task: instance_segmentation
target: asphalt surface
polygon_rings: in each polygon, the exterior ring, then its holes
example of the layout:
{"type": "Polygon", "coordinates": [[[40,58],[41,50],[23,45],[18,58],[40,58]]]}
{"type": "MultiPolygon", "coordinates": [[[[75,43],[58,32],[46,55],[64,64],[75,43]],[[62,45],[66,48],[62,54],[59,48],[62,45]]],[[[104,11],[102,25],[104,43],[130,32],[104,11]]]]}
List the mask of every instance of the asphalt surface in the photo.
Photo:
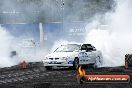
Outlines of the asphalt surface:
{"type": "MultiPolygon", "coordinates": [[[[115,83],[107,84],[109,83],[101,84],[79,84],[77,83],[76,72],[77,74],[76,70],[71,69],[67,68],[53,69],[55,70],[50,71],[46,71],[44,67],[39,64],[38,65],[36,64],[37,65],[28,66],[27,69],[22,69],[20,65],[6,68],[1,68],[0,71],[0,88],[59,88],[71,88],[69,87],[76,88],[132,88],[132,84],[131,80],[129,83],[115,83]]],[[[86,74],[128,74],[132,79],[132,68],[125,69],[124,67],[116,67],[112,68],[110,67],[104,68],[105,67],[96,69],[90,68],[86,69],[86,74]]]]}

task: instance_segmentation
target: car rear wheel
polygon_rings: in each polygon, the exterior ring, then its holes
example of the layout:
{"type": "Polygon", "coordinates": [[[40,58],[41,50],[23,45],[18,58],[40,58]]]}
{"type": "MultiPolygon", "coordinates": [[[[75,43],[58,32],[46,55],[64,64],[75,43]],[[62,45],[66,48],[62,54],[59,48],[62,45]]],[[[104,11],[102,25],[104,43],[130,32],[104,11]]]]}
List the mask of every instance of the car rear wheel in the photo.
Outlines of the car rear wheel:
{"type": "Polygon", "coordinates": [[[93,68],[98,68],[102,63],[100,56],[99,55],[96,59],[94,65],[93,63],[93,68]]]}
{"type": "Polygon", "coordinates": [[[79,58],[75,58],[74,61],[73,65],[75,69],[78,69],[79,65],[79,58]]]}
{"type": "Polygon", "coordinates": [[[45,70],[52,70],[52,66],[45,66],[45,70]]]}

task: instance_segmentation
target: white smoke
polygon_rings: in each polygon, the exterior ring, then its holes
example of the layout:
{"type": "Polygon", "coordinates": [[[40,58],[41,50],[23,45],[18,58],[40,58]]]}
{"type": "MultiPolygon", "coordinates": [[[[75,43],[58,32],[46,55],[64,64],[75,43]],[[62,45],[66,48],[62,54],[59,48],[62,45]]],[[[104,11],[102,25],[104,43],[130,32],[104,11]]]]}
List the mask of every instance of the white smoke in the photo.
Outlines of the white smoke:
{"type": "Polygon", "coordinates": [[[11,48],[10,44],[11,46],[11,41],[13,37],[5,30],[6,29],[0,26],[0,67],[8,67],[16,64],[14,60],[10,58],[10,46],[11,48]]]}
{"type": "MultiPolygon", "coordinates": [[[[37,52],[36,47],[33,47],[36,45],[31,44],[33,43],[27,41],[27,44],[25,44],[25,47],[23,41],[20,37],[19,40],[11,35],[5,28],[0,26],[0,68],[4,67],[8,67],[19,64],[25,60],[27,62],[33,62],[42,60],[42,57],[40,56],[43,56],[42,53],[38,52],[39,50],[37,52]],[[16,50],[16,55],[12,56],[11,55],[12,50],[14,53],[16,50]],[[20,41],[22,42],[19,42],[20,41]],[[26,47],[27,46],[29,47],[26,47]]],[[[30,41],[30,39],[28,40],[30,41]]]]}
{"type": "Polygon", "coordinates": [[[105,18],[106,22],[108,26],[106,27],[99,26],[100,24],[101,23],[97,21],[93,21],[90,25],[89,23],[86,27],[86,29],[94,28],[86,33],[86,37],[85,42],[91,43],[97,47],[97,49],[101,50],[104,58],[104,66],[117,66],[124,65],[125,54],[130,53],[132,53],[132,16],[132,5],[131,7],[132,1],[130,0],[117,0],[117,7],[114,13],[107,13],[104,18],[105,18]],[[91,24],[95,24],[93,25],[91,27],[91,24]]]}

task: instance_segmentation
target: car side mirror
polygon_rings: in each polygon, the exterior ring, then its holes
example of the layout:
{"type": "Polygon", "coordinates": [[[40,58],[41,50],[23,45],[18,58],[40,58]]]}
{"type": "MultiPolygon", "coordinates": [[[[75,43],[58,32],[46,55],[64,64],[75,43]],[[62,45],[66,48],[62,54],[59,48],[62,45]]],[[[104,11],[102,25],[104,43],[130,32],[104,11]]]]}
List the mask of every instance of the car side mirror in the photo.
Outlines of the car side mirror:
{"type": "Polygon", "coordinates": [[[81,52],[86,52],[86,50],[81,50],[81,52]]]}
{"type": "Polygon", "coordinates": [[[93,51],[96,51],[96,48],[93,48],[93,51]]]}
{"type": "Polygon", "coordinates": [[[79,50],[83,51],[81,50],[86,50],[86,48],[82,48],[79,50]]]}

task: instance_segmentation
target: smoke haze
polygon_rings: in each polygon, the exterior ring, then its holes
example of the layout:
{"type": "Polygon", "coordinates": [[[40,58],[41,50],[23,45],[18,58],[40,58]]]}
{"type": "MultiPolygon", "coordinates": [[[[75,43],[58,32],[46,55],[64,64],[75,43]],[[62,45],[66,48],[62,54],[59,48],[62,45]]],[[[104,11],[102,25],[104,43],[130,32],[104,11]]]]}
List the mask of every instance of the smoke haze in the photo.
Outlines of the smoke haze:
{"type": "Polygon", "coordinates": [[[66,22],[79,21],[83,21],[87,20],[88,21],[90,17],[91,17],[95,14],[104,14],[106,11],[111,10],[113,4],[113,0],[1,0],[0,3],[0,23],[36,23],[41,22],[45,23],[52,22],[63,22],[68,21],[66,22]]]}
{"type": "MultiPolygon", "coordinates": [[[[132,44],[132,29],[131,31],[132,25],[132,19],[131,17],[132,13],[131,8],[132,10],[132,5],[131,7],[132,1],[130,0],[117,0],[117,6],[115,12],[111,13],[106,13],[104,19],[106,22],[106,28],[99,26],[101,24],[99,20],[96,20],[91,23],[93,29],[89,31],[86,35],[86,42],[92,43],[97,49],[101,50],[104,58],[104,66],[117,66],[124,65],[125,55],[125,54],[132,53],[132,48],[131,50],[132,44]]],[[[89,29],[91,25],[89,23],[86,27],[86,29],[89,29]]]]}
{"type": "MultiPolygon", "coordinates": [[[[132,25],[132,17],[131,19],[132,13],[132,5],[131,7],[132,1],[130,0],[116,0],[116,7],[112,7],[110,6],[115,6],[113,2],[112,1],[114,0],[80,0],[79,4],[78,1],[72,0],[64,0],[65,2],[64,3],[58,0],[55,1],[51,0],[52,1],[44,0],[46,1],[40,0],[34,0],[32,3],[30,0],[26,2],[27,1],[20,0],[20,2],[10,1],[11,0],[6,0],[2,2],[0,10],[0,23],[23,23],[45,22],[43,23],[50,22],[63,22],[63,27],[61,28],[65,27],[65,23],[67,22],[76,21],[85,21],[83,22],[88,24],[85,26],[86,32],[83,36],[74,41],[68,39],[66,35],[57,36],[58,41],[55,40],[53,47],[52,44],[47,44],[51,46],[47,47],[52,47],[51,51],[55,50],[58,46],[62,45],[60,44],[74,43],[78,42],[78,40],[83,40],[85,41],[80,43],[90,43],[94,45],[98,50],[101,50],[104,58],[104,62],[103,66],[116,66],[123,65],[124,63],[124,58],[125,54],[130,53],[131,53],[132,49],[131,50],[132,42],[132,29],[131,31],[132,25]],[[99,26],[103,24],[105,26],[99,26]],[[53,3],[50,2],[53,1],[53,3]]],[[[0,65],[2,67],[15,65],[15,64],[19,62],[17,60],[13,60],[9,57],[10,53],[10,49],[12,37],[4,28],[0,27],[0,56],[1,60],[0,65]]],[[[42,51],[38,52],[38,56],[42,56],[42,51]]],[[[64,32],[70,29],[66,24],[67,28],[65,28],[64,32]]],[[[30,61],[35,61],[35,59],[31,58],[27,60],[30,61]]],[[[43,54],[48,52],[46,48],[43,54]]],[[[50,41],[54,40],[54,37],[50,40],[50,41]]],[[[73,39],[77,37],[78,36],[74,36],[73,39]]],[[[52,30],[49,34],[51,33],[52,36],[52,30]]],[[[76,25],[74,25],[76,28],[77,23],[76,25]]]]}
{"type": "Polygon", "coordinates": [[[0,67],[6,67],[11,66],[17,63],[16,62],[16,61],[10,58],[10,50],[11,46],[10,48],[12,38],[13,38],[4,28],[0,26],[0,67]]]}

